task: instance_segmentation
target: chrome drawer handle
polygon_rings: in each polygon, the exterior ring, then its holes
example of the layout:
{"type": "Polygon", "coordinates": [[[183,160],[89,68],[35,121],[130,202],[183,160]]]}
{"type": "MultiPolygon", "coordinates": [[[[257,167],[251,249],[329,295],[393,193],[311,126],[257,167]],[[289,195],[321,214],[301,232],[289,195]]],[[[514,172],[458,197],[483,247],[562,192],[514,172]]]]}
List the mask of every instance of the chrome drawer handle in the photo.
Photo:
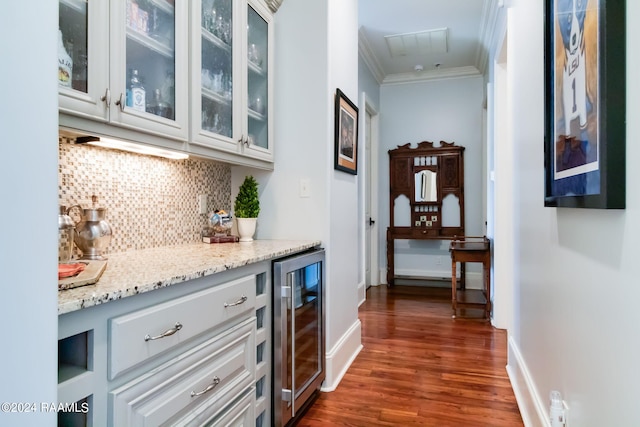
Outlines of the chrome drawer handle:
{"type": "Polygon", "coordinates": [[[190,395],[191,397],[195,397],[200,396],[212,390],[220,383],[220,379],[216,376],[214,376],[213,381],[212,383],[208,385],[205,389],[199,392],[191,391],[190,395]]]}
{"type": "Polygon", "coordinates": [[[235,302],[231,303],[226,303],[225,301],[224,305],[225,309],[227,307],[236,306],[241,304],[247,301],[247,296],[243,295],[235,302]]]}
{"type": "Polygon", "coordinates": [[[155,340],[170,336],[181,330],[183,326],[180,322],[176,322],[174,328],[169,329],[159,335],[153,337],[149,335],[150,334],[145,335],[144,340],[146,341],[155,340]]]}

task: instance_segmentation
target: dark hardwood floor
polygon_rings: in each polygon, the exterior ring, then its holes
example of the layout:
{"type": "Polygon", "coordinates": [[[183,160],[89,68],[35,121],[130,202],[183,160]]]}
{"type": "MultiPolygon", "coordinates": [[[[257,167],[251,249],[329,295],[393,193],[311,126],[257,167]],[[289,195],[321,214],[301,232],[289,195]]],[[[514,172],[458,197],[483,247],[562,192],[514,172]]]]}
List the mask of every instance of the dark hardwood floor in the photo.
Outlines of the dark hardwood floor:
{"type": "MultiPolygon", "coordinates": [[[[362,325],[362,341],[364,347],[334,392],[322,393],[300,421],[297,427],[338,426],[465,426],[522,426],[523,424],[505,368],[507,361],[507,332],[493,328],[489,322],[477,319],[451,317],[450,289],[401,286],[390,288],[379,286],[367,290],[367,301],[358,309],[362,325]]],[[[481,311],[467,310],[466,316],[481,316],[481,311]]]]}

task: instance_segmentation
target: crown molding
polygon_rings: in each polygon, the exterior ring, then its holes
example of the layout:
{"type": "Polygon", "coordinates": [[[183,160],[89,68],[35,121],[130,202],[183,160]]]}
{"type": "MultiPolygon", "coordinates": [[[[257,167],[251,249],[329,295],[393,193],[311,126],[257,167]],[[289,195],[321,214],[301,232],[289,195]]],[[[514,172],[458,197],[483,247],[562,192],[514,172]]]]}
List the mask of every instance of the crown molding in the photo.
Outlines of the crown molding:
{"type": "Polygon", "coordinates": [[[459,67],[446,69],[423,71],[424,72],[401,73],[387,75],[382,82],[383,85],[390,85],[442,80],[475,77],[482,76],[482,74],[475,66],[466,66],[464,67],[459,67]]]}
{"type": "Polygon", "coordinates": [[[358,30],[358,50],[359,54],[370,71],[374,77],[378,84],[382,84],[385,77],[382,67],[371,49],[370,44],[362,27],[358,30]]]}
{"type": "Polygon", "coordinates": [[[284,0],[265,0],[265,2],[268,6],[270,10],[274,13],[276,13],[279,8],[284,0]]]}

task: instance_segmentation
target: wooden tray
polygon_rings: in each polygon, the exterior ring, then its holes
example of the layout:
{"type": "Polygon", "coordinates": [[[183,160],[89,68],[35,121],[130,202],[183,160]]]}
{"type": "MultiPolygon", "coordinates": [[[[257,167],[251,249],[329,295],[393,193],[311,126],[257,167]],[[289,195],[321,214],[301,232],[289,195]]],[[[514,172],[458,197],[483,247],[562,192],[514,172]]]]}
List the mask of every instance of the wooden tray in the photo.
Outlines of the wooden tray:
{"type": "Polygon", "coordinates": [[[99,279],[106,268],[107,262],[106,260],[78,260],[77,262],[86,264],[86,266],[84,270],[76,276],[66,278],[58,280],[58,290],[65,290],[96,283],[99,279]]]}

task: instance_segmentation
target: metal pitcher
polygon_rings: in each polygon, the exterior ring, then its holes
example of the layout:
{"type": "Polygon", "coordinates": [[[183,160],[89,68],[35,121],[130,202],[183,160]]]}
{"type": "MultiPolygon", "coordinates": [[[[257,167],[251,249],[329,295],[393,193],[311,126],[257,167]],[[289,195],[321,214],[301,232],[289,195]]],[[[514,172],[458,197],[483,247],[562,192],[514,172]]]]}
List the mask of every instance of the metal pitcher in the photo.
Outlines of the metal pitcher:
{"type": "Polygon", "coordinates": [[[112,230],[110,224],[105,220],[106,212],[106,208],[83,208],[79,205],[73,205],[67,211],[68,216],[73,209],[77,209],[81,214],[81,219],[75,224],[75,230],[74,241],[78,248],[82,251],[83,255],[80,259],[97,260],[103,260],[107,258],[102,255],[112,239],[112,230]]]}

